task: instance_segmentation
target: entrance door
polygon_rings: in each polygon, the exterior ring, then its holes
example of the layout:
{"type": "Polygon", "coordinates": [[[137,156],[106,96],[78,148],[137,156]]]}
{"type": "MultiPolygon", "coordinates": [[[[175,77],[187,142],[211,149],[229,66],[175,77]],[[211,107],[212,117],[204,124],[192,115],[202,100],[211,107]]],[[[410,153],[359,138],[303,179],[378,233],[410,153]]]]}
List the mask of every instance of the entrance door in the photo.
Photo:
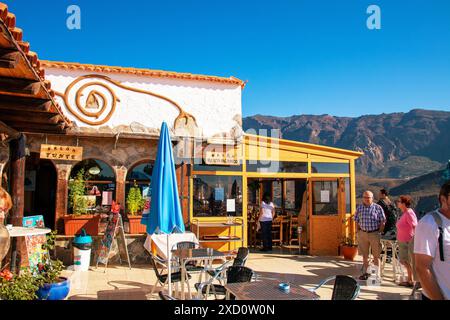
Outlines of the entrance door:
{"type": "Polygon", "coordinates": [[[334,256],[338,255],[339,247],[342,235],[342,219],[345,214],[345,186],[342,179],[332,178],[320,178],[315,179],[311,179],[308,185],[309,199],[309,217],[310,255],[330,255],[334,256]]]}
{"type": "Polygon", "coordinates": [[[55,224],[56,189],[56,183],[57,177],[56,170],[53,164],[50,160],[40,159],[38,153],[32,153],[27,159],[26,166],[25,189],[25,201],[24,216],[43,215],[45,226],[54,230],[55,224]]]}

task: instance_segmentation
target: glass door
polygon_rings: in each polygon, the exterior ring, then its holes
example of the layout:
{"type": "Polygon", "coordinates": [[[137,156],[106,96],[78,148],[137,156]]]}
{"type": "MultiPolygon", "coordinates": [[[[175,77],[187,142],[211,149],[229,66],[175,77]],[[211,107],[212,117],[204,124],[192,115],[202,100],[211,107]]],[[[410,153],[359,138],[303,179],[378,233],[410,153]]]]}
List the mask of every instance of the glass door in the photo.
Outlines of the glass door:
{"type": "Polygon", "coordinates": [[[315,179],[311,179],[308,187],[309,191],[309,206],[310,246],[310,254],[315,255],[338,255],[342,232],[341,220],[343,215],[345,215],[345,197],[342,195],[346,188],[342,188],[342,183],[341,179],[333,178],[319,178],[315,179]]]}

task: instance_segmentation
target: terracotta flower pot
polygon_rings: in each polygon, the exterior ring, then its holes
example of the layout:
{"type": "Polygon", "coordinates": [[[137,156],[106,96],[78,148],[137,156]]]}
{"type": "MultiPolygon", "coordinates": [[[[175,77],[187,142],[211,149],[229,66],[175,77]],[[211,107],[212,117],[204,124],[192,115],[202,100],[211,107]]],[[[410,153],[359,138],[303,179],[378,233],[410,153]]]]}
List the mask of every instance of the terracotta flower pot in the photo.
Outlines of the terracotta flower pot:
{"type": "Polygon", "coordinates": [[[78,216],[72,215],[67,215],[63,217],[64,223],[65,235],[75,235],[81,233],[81,229],[85,229],[86,233],[92,236],[98,235],[99,231],[99,227],[100,215],[82,215],[78,216]]]}
{"type": "Polygon", "coordinates": [[[146,225],[141,224],[141,222],[142,216],[140,215],[134,216],[128,215],[129,225],[129,233],[132,234],[141,234],[146,233],[146,225]]]}
{"type": "Polygon", "coordinates": [[[356,256],[358,252],[358,250],[357,246],[348,246],[342,245],[341,248],[341,252],[344,257],[345,260],[348,260],[353,261],[356,256]]]}

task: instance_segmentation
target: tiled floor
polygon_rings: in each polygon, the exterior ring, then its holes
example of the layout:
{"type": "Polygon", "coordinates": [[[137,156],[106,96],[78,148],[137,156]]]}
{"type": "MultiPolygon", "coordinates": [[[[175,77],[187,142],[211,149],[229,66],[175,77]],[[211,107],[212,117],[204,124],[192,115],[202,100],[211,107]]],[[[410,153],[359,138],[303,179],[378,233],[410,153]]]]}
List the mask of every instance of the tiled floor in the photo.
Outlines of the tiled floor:
{"type": "MultiPolygon", "coordinates": [[[[98,269],[92,268],[87,272],[80,272],[66,271],[66,275],[71,278],[71,290],[68,299],[84,299],[121,300],[125,299],[136,300],[158,299],[157,294],[160,288],[155,289],[156,294],[149,295],[156,281],[156,276],[150,266],[134,266],[131,270],[124,266],[109,266],[105,273],[103,267],[98,269]]],[[[277,277],[280,281],[287,280],[291,277],[298,277],[305,288],[310,288],[317,284],[323,279],[331,275],[342,274],[358,277],[362,264],[360,256],[355,262],[346,261],[339,257],[323,257],[301,256],[295,254],[286,249],[282,249],[271,253],[260,253],[256,251],[251,253],[246,265],[254,270],[259,275],[277,277]]],[[[370,286],[362,286],[360,295],[358,299],[369,300],[406,300],[410,298],[411,289],[398,286],[394,283],[391,265],[387,264],[382,285],[378,287],[370,286]]],[[[331,298],[332,285],[328,285],[318,291],[321,298],[327,299],[331,298]]],[[[191,285],[197,280],[198,276],[194,275],[191,285]]]]}

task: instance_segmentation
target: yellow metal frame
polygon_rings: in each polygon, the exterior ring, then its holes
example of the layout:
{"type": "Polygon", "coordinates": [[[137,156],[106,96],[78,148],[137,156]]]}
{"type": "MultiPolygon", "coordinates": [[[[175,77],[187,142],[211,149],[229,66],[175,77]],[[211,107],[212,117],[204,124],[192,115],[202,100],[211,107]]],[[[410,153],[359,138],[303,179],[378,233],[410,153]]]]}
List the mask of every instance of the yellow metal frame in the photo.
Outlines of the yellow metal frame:
{"type": "MultiPolygon", "coordinates": [[[[190,210],[189,214],[190,220],[197,219],[200,221],[226,221],[225,217],[193,217],[193,177],[197,175],[222,176],[242,176],[242,194],[243,198],[242,213],[241,217],[244,222],[244,242],[247,247],[247,232],[248,228],[247,223],[247,182],[249,178],[306,179],[309,181],[318,180],[350,178],[350,189],[351,213],[346,212],[345,207],[342,219],[352,217],[356,209],[355,162],[364,153],[347,150],[293,141],[281,139],[245,134],[241,145],[237,145],[236,151],[242,150],[241,154],[242,164],[242,171],[193,171],[190,180],[190,210]],[[247,172],[246,160],[261,160],[247,154],[247,152],[250,147],[258,149],[262,147],[271,150],[274,146],[283,152],[284,157],[283,161],[301,161],[307,163],[308,173],[269,173],[247,172]],[[312,173],[312,162],[331,163],[344,163],[349,164],[349,173],[312,173]],[[307,156],[299,158],[295,155],[299,153],[303,153],[307,156]],[[291,152],[292,157],[289,156],[291,152]]],[[[343,225],[342,230],[343,236],[348,235],[354,239],[355,237],[355,224],[351,218],[348,228],[343,225]]],[[[268,156],[264,160],[280,161],[277,157],[272,158],[268,156]]],[[[309,201],[312,201],[312,197],[308,196],[308,208],[311,208],[309,201]]],[[[313,219],[309,219],[310,225],[313,219]]],[[[309,184],[308,193],[311,185],[309,184]]],[[[311,238],[311,232],[308,237],[311,238]]]]}

